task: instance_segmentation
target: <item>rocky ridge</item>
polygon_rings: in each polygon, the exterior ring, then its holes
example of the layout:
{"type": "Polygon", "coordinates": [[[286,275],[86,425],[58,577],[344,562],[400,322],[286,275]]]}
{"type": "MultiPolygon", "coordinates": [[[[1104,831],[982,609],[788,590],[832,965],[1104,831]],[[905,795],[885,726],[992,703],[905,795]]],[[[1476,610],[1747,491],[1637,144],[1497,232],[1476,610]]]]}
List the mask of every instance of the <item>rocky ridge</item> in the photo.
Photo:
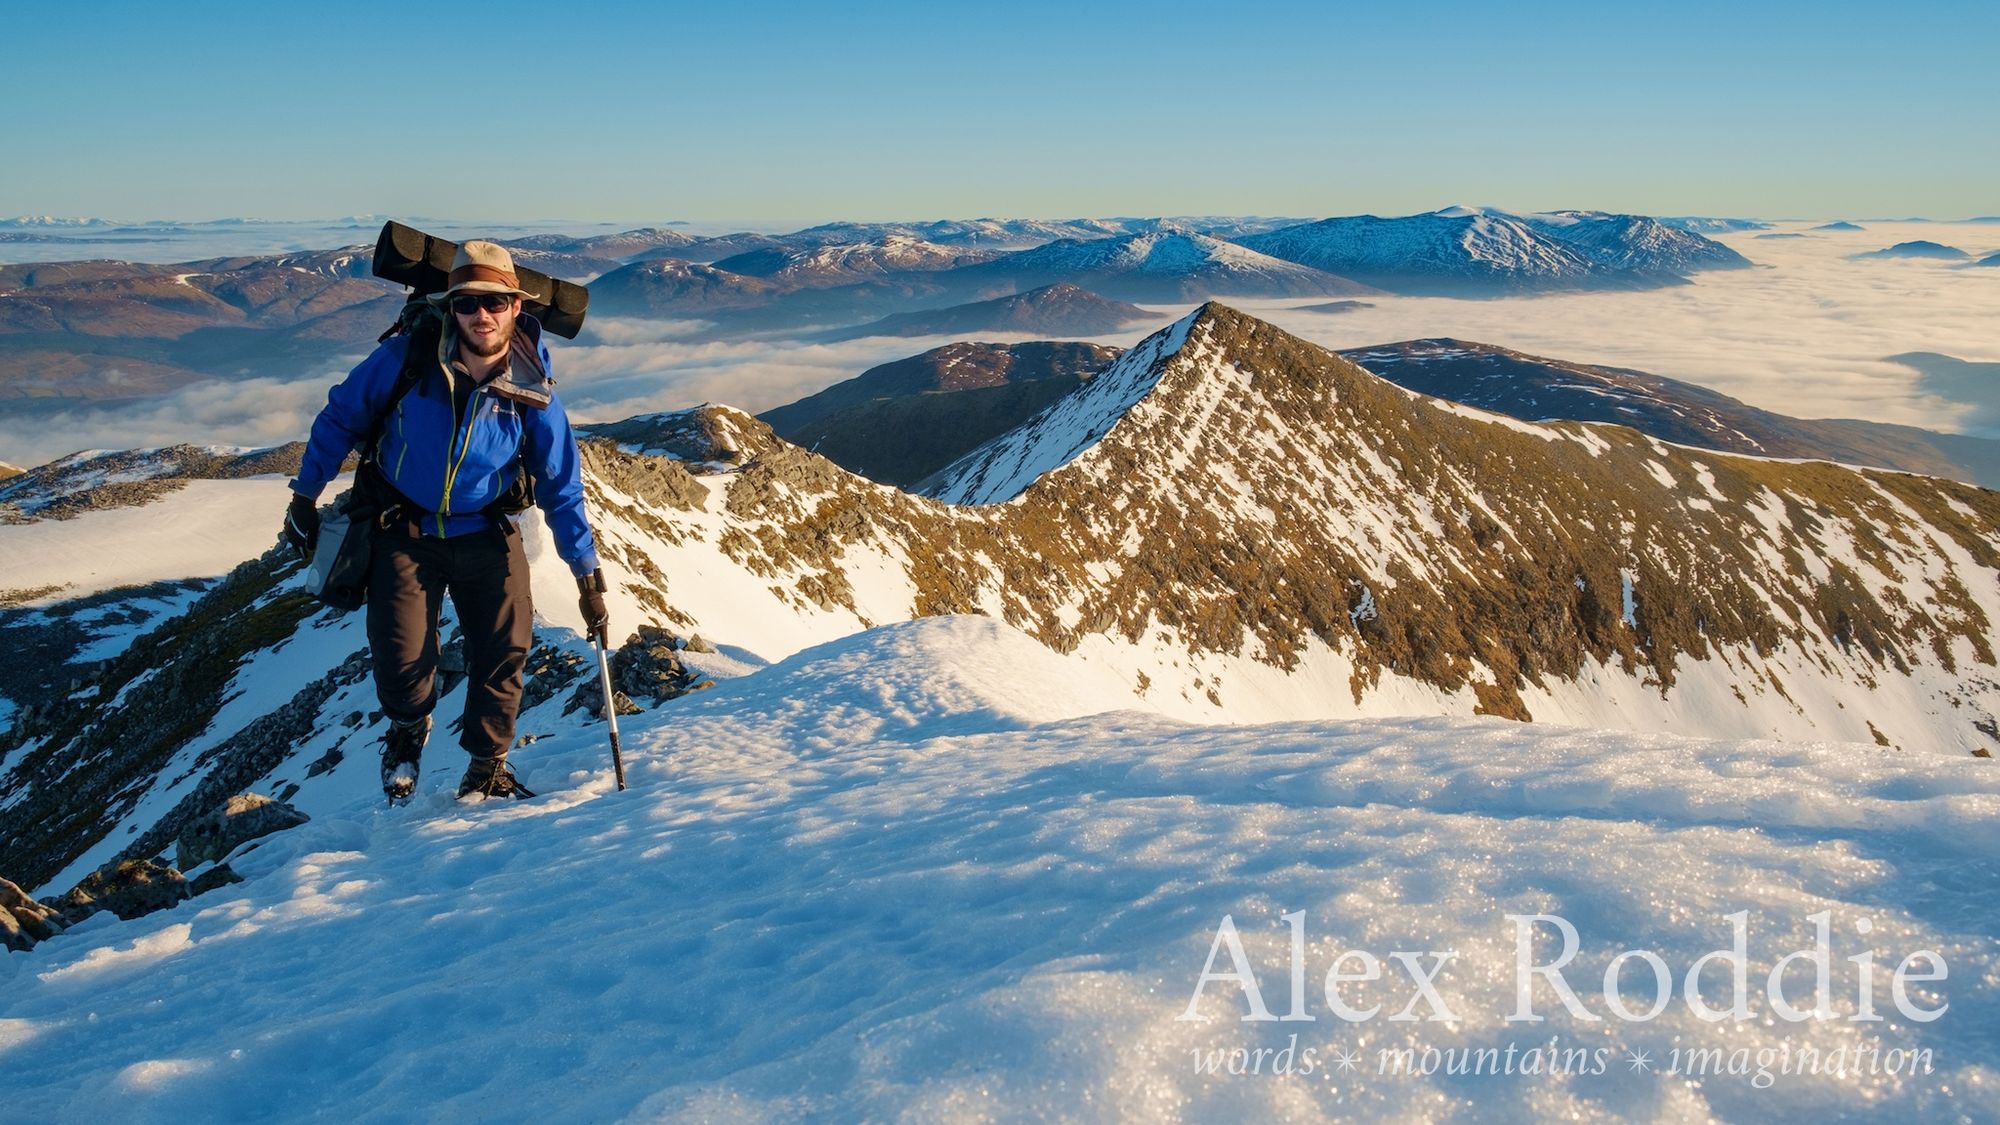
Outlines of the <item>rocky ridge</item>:
{"type": "MultiPolygon", "coordinates": [[[[1914,751],[1965,753],[2000,741],[1992,623],[2000,611],[2000,499],[1984,490],[1934,478],[1728,455],[1668,445],[1621,426],[1523,423],[1405,391],[1316,346],[1214,303],[1147,340],[1037,416],[941,475],[935,490],[952,504],[868,482],[782,440],[749,416],[721,407],[647,418],[584,443],[588,495],[621,620],[712,638],[739,670],[876,624],[953,612],[1000,617],[1051,647],[1099,662],[1157,707],[1192,718],[1470,713],[1651,729],[1881,742],[1914,751]]],[[[96,867],[129,845],[157,849],[199,811],[246,787],[303,800],[371,765],[353,749],[373,741],[358,622],[305,603],[276,555],[252,563],[139,641],[79,693],[78,707],[13,729],[0,744],[0,802],[36,834],[0,834],[0,869],[29,885],[96,867]]],[[[523,739],[555,722],[577,691],[578,663],[538,649],[523,739]]],[[[644,644],[643,683],[680,685],[707,660],[668,643],[644,644]]],[[[559,629],[541,640],[572,656],[589,651],[559,629]]]]}

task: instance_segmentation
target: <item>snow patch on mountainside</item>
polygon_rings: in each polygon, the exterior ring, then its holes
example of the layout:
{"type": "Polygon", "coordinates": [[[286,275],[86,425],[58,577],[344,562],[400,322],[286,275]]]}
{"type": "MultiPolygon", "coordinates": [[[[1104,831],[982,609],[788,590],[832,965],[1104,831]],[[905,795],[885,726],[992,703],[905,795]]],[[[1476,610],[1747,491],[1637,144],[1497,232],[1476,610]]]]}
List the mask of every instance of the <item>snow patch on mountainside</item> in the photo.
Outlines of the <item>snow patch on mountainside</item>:
{"type": "Polygon", "coordinates": [[[49,597],[73,598],[117,587],[172,579],[218,576],[268,548],[276,540],[290,492],[284,477],[267,476],[235,480],[196,480],[145,505],[90,512],[72,520],[39,522],[0,528],[0,588],[25,589],[56,588],[49,597]]]}
{"type": "Polygon", "coordinates": [[[1038,477],[1069,462],[1096,445],[1157,384],[1163,363],[1183,346],[1198,312],[1189,315],[1125,353],[1112,366],[1029,421],[941,471],[918,488],[927,495],[951,504],[994,504],[1014,498],[1038,477]]]}

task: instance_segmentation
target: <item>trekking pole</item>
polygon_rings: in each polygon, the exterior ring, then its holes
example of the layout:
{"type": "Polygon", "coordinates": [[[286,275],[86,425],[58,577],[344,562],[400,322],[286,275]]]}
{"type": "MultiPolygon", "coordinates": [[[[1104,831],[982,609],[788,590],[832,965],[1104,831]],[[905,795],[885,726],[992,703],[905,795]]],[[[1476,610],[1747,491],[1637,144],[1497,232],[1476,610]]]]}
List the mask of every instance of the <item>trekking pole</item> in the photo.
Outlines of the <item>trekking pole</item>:
{"type": "Polygon", "coordinates": [[[592,642],[597,654],[601,684],[604,696],[605,717],[609,725],[609,737],[617,788],[620,792],[626,789],[625,777],[621,754],[614,692],[607,652],[608,638],[593,635],[592,642]]]}

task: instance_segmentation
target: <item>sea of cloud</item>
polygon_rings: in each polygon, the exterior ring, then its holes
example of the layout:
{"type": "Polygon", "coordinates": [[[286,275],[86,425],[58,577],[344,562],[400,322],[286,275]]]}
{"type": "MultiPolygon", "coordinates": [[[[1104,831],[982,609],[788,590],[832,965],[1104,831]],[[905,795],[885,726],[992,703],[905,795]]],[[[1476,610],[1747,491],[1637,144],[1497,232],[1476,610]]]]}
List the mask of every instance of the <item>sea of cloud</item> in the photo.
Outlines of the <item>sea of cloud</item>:
{"type": "Polygon", "coordinates": [[[2000,223],[1867,223],[1860,232],[1812,231],[1817,222],[1781,223],[1774,231],[1714,235],[1754,263],[1753,269],[1701,273],[1691,285],[1641,292],[1596,292],[1484,301],[1374,296],[1373,307],[1334,314],[1298,311],[1306,302],[1241,302],[1241,307],[1325,346],[1347,348],[1425,337],[1455,337],[1570,361],[1634,368],[1698,384],[1780,413],[1811,418],[1853,418],[2000,437],[2000,381],[1948,363],[1923,364],[1891,357],[1928,352],[1979,365],[2000,359],[2000,269],[1918,259],[1853,260],[1852,255],[1914,240],[1936,241],[1981,256],[2000,250],[2000,223]],[[1801,237],[1765,238],[1768,233],[1798,233],[1801,237]]]}
{"type": "MultiPolygon", "coordinates": [[[[1375,296],[1370,307],[1330,314],[1303,310],[1312,300],[1229,302],[1316,342],[1338,349],[1444,335],[1566,360],[1635,368],[1704,385],[1768,409],[1801,417],[1849,417],[2000,437],[2000,271],[1929,260],[1854,260],[1851,255],[1918,238],[1949,244],[1980,257],[2000,249],[2000,223],[1869,223],[1859,232],[1823,232],[1803,222],[1719,237],[1756,264],[1752,269],[1703,273],[1689,285],[1651,291],[1584,293],[1490,300],[1375,296]],[[1761,238],[1757,233],[1797,233],[1794,238],[1761,238]]],[[[756,412],[784,404],[880,364],[947,342],[950,338],[870,338],[831,344],[781,336],[725,339],[700,322],[598,318],[577,342],[556,344],[559,391],[579,422],[602,421],[713,402],[756,412]]],[[[0,415],[0,460],[32,465],[80,448],[120,448],[174,443],[266,445],[303,437],[330,384],[358,355],[336,356],[295,378],[200,383],[150,401],[64,412],[0,415]]],[[[1156,325],[1096,338],[1128,346],[1156,325]]],[[[1188,310],[1182,307],[1157,307],[1161,325],[1188,310]]],[[[1030,337],[1000,334],[984,337],[1003,342],[1030,337]]]]}

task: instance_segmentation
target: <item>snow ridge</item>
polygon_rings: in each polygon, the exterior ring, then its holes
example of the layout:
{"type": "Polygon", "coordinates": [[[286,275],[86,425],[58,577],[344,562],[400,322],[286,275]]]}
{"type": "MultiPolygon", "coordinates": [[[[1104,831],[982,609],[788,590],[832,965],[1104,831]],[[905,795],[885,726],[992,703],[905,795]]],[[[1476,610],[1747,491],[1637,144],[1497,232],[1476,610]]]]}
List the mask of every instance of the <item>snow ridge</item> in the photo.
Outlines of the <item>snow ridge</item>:
{"type": "Polygon", "coordinates": [[[1200,309],[1142,341],[1086,384],[1026,422],[942,470],[916,488],[918,492],[950,504],[977,505],[1002,503],[1015,498],[1039,477],[1071,462],[1097,444],[1158,383],[1165,361],[1181,349],[1200,309]]]}

